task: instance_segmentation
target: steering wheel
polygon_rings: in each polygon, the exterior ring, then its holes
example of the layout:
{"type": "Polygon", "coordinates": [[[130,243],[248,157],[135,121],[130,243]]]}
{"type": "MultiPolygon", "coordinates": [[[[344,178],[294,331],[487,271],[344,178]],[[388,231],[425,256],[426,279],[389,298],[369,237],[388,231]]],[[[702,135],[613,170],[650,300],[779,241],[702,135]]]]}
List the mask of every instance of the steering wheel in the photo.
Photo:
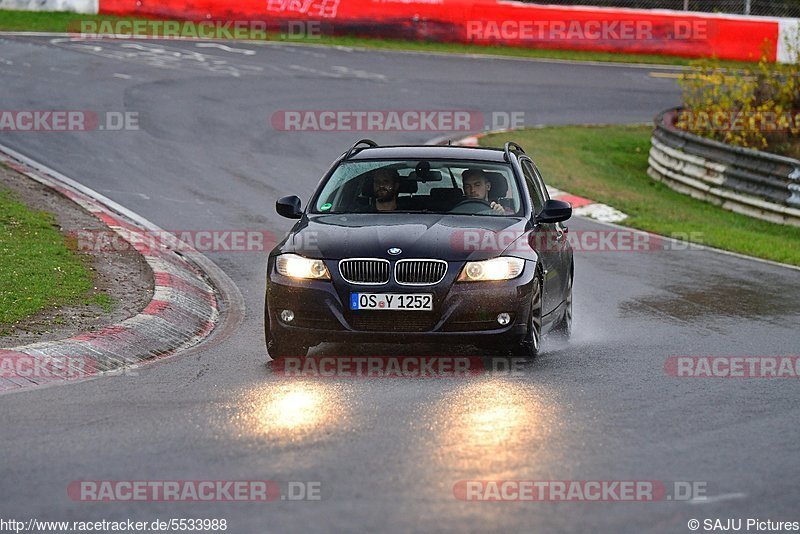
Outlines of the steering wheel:
{"type": "Polygon", "coordinates": [[[485,200],[472,198],[466,198],[451,208],[450,212],[453,212],[463,207],[469,206],[470,207],[460,213],[475,214],[487,211],[485,210],[493,211],[490,202],[485,200]]]}

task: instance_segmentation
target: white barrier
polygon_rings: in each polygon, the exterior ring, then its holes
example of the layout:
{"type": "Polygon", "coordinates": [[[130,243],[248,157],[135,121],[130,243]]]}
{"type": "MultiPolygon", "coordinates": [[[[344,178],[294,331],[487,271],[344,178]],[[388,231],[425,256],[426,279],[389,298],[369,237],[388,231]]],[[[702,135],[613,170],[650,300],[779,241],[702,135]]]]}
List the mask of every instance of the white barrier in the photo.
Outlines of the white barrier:
{"type": "Polygon", "coordinates": [[[0,9],[35,11],[62,11],[89,14],[98,14],[98,8],[99,0],[0,0],[0,9]]]}

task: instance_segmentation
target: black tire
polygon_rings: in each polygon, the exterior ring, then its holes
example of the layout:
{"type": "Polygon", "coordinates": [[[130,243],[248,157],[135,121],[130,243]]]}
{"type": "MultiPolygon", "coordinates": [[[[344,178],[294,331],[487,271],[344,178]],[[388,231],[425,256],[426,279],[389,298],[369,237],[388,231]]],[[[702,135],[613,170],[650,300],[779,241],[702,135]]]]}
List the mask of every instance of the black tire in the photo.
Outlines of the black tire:
{"type": "Polygon", "coordinates": [[[543,287],[541,274],[537,273],[537,275],[534,279],[531,300],[531,310],[528,321],[528,331],[526,337],[518,346],[515,352],[519,355],[529,358],[533,358],[537,356],[541,348],[542,332],[543,294],[543,287]]]}
{"type": "Polygon", "coordinates": [[[573,324],[573,299],[572,295],[573,283],[573,274],[570,273],[566,295],[564,314],[562,318],[554,328],[552,332],[560,338],[564,340],[568,340],[571,337],[573,324]]]}

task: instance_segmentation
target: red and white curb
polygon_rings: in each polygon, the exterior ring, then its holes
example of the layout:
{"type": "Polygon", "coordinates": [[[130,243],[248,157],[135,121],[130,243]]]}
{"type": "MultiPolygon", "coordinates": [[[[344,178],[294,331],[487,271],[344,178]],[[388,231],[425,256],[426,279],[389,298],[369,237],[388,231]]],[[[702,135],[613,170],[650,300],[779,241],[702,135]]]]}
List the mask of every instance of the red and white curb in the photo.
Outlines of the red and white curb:
{"type": "Polygon", "coordinates": [[[28,164],[19,155],[9,150],[0,152],[0,162],[66,196],[102,221],[142,255],[153,271],[156,286],[151,301],[141,313],[120,323],[59,341],[43,342],[0,350],[0,393],[95,376],[100,374],[127,369],[142,362],[171,355],[195,345],[209,336],[220,319],[218,293],[206,273],[187,257],[185,244],[180,244],[181,254],[175,251],[179,242],[143,243],[140,237],[148,230],[137,221],[66,182],[28,164]]]}
{"type": "MultiPolygon", "coordinates": [[[[551,186],[547,186],[548,192],[551,198],[568,202],[572,205],[574,215],[591,218],[599,221],[613,223],[620,222],[627,218],[626,214],[608,205],[604,204],[557,189],[551,186]]],[[[504,133],[512,130],[498,130],[478,134],[466,137],[452,142],[453,145],[464,146],[479,146],[479,139],[489,134],[498,133],[504,133]]]]}

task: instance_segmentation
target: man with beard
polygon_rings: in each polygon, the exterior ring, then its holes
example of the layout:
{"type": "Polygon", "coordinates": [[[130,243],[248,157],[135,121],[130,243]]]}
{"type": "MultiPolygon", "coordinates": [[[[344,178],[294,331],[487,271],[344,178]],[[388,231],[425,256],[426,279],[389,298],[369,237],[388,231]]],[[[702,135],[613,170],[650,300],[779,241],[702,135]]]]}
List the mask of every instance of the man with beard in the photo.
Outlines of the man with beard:
{"type": "Polygon", "coordinates": [[[375,202],[374,211],[393,211],[397,209],[397,197],[400,185],[400,177],[396,170],[384,167],[376,170],[373,176],[373,194],[375,198],[375,202]]]}

